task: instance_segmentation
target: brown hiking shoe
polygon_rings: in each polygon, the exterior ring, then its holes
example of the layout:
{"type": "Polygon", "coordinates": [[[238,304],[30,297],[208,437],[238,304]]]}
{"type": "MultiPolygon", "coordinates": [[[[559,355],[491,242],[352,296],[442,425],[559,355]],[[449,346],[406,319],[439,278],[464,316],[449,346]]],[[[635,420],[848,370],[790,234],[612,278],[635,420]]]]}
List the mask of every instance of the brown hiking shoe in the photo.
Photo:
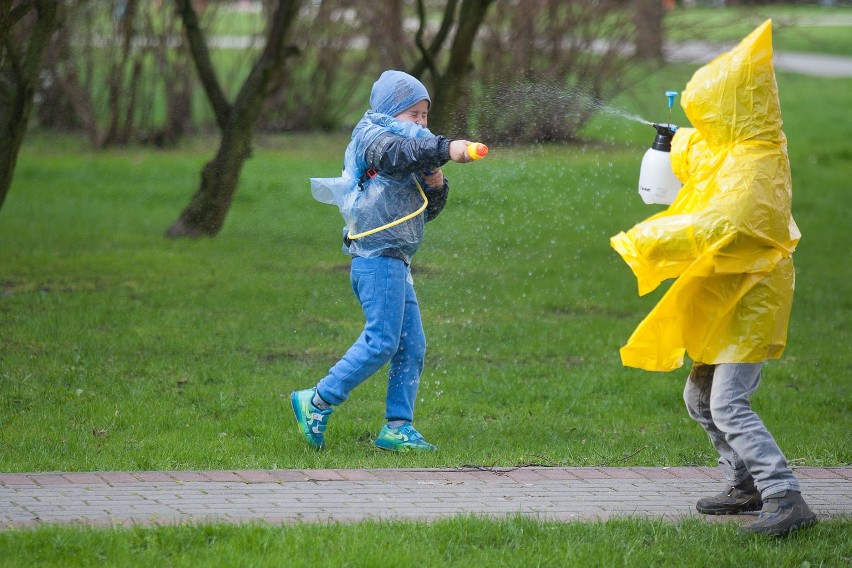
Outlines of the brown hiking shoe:
{"type": "Polygon", "coordinates": [[[787,535],[793,531],[811,526],[817,522],[816,514],[812,512],[802,497],[800,492],[794,491],[786,491],[768,497],[764,503],[757,521],[752,524],[740,528],[745,533],[782,537],[787,535]]]}
{"type": "Polygon", "coordinates": [[[755,486],[753,479],[749,478],[748,480],[736,486],[729,486],[728,489],[714,496],[699,499],[695,507],[701,513],[713,515],[738,514],[744,512],[760,510],[762,505],[761,495],[755,486]]]}

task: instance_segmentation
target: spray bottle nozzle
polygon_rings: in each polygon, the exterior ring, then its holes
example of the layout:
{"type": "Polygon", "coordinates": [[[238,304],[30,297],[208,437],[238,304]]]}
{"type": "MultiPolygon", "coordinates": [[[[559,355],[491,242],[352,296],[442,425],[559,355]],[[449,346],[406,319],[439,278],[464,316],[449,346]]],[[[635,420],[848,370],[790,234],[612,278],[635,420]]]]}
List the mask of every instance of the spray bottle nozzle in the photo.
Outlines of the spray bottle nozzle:
{"type": "Polygon", "coordinates": [[[653,123],[652,126],[656,129],[657,134],[652,145],[652,149],[668,152],[671,150],[671,142],[678,128],[676,125],[667,123],[653,123]]]}
{"type": "Polygon", "coordinates": [[[668,123],[652,123],[652,127],[654,127],[657,131],[658,135],[673,137],[677,130],[678,126],[674,124],[668,123]]]}

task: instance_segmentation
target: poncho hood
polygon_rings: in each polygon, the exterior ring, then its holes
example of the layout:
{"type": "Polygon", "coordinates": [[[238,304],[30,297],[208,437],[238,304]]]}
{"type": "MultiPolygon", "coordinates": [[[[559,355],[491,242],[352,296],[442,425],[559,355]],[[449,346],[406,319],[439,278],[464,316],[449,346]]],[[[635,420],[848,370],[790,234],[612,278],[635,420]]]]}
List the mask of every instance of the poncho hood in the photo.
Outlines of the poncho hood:
{"type": "Polygon", "coordinates": [[[772,45],[771,21],[767,20],[744,39],[733,49],[697,71],[687,85],[681,99],[681,105],[690,122],[712,146],[736,143],[751,139],[781,142],[782,123],[778,92],[772,61],[773,54],[772,45]],[[731,73],[720,73],[719,69],[730,69],[731,73]]]}

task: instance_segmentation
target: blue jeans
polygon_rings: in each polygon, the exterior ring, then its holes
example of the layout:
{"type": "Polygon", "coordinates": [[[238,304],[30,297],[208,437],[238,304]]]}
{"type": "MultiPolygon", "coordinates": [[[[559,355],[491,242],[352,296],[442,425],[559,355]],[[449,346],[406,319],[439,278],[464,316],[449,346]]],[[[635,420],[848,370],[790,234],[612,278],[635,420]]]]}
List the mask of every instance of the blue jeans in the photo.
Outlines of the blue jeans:
{"type": "Polygon", "coordinates": [[[733,485],[738,485],[751,477],[763,498],[787,490],[800,491],[798,480],[793,474],[783,454],[771,434],[758,416],[750,407],[750,399],[760,383],[762,363],[736,363],[732,364],[706,365],[696,364],[687,380],[683,396],[690,416],[704,428],[720,456],[718,461],[728,482],[733,485]]]}
{"type": "Polygon", "coordinates": [[[338,405],[345,401],[353,389],[390,362],[386,401],[386,419],[413,421],[413,412],[425,355],[426,343],[418,302],[415,293],[409,267],[402,260],[391,257],[363,258],[353,256],[350,278],[352,287],[362,307],[366,320],[363,332],[342,358],[316,386],[320,397],[329,404],[338,405]]]}

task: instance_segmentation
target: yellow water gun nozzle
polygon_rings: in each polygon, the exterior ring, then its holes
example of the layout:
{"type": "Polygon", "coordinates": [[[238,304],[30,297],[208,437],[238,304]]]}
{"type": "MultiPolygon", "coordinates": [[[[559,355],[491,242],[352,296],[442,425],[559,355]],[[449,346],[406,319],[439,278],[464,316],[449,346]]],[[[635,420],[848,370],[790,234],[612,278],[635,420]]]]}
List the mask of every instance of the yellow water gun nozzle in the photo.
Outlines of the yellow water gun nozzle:
{"type": "Polygon", "coordinates": [[[472,160],[477,160],[481,159],[487,155],[489,150],[485,144],[479,143],[472,143],[467,147],[467,151],[472,160]]]}

